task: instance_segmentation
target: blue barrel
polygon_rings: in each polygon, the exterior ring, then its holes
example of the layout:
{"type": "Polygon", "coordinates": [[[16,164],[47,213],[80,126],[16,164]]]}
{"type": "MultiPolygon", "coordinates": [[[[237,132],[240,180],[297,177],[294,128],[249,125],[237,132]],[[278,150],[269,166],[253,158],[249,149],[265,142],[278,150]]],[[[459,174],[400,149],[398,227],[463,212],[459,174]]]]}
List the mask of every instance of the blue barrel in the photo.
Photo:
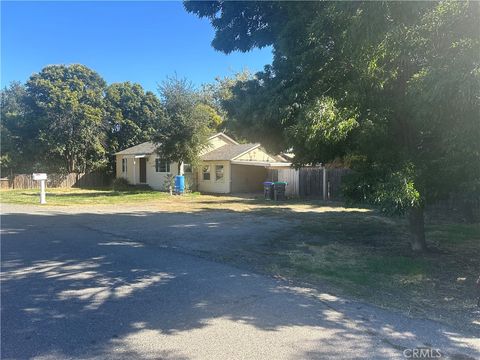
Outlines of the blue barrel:
{"type": "Polygon", "coordinates": [[[184,176],[177,175],[176,177],[175,175],[175,192],[178,193],[184,193],[185,187],[185,180],[184,176]]]}

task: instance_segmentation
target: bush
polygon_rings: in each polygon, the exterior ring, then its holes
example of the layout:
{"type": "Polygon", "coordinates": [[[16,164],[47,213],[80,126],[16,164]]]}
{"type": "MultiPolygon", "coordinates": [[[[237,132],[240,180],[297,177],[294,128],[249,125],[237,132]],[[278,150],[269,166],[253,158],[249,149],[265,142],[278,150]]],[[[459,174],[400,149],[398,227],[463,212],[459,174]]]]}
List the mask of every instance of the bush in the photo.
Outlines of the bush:
{"type": "Polygon", "coordinates": [[[113,190],[117,191],[126,190],[130,188],[130,185],[127,179],[120,177],[118,178],[116,178],[113,182],[113,190]]]}

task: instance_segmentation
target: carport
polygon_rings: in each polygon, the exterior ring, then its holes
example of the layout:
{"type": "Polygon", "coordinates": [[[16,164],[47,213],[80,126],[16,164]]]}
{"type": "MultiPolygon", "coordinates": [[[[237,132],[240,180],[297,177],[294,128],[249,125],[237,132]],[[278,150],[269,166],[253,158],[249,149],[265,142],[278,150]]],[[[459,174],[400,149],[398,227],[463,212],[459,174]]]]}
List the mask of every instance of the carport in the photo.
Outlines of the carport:
{"type": "Polygon", "coordinates": [[[236,193],[259,192],[263,191],[263,182],[268,180],[268,169],[275,167],[276,169],[281,168],[289,168],[290,164],[283,162],[278,163],[262,161],[239,161],[231,160],[231,192],[236,193]]]}

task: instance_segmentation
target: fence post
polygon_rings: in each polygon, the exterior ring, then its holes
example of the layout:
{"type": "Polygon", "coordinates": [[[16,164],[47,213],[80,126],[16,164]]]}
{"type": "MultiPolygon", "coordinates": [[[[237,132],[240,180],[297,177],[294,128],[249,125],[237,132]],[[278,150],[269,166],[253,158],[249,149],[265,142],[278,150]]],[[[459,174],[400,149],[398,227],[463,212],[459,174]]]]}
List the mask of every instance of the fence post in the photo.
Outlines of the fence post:
{"type": "Polygon", "coordinates": [[[323,197],[324,202],[327,198],[327,170],[325,166],[323,166],[323,190],[322,188],[323,196],[323,197]]]}

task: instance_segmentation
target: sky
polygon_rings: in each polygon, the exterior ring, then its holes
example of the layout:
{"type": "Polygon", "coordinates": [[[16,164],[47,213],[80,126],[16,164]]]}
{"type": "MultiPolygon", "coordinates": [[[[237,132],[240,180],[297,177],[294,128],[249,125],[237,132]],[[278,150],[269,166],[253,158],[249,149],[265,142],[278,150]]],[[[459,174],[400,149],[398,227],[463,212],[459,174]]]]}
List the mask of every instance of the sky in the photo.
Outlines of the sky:
{"type": "Polygon", "coordinates": [[[231,76],[245,68],[255,73],[272,61],[271,48],[257,49],[247,53],[237,52],[227,55],[212,49],[211,42],[214,36],[214,31],[208,20],[199,18],[185,11],[182,2],[20,2],[1,1],[1,88],[15,80],[25,82],[32,73],[39,72],[45,65],[81,63],[95,70],[109,83],[127,81],[140,83],[146,90],[156,91],[158,82],[176,73],[180,77],[186,77],[196,85],[213,81],[218,76],[231,76]]]}

